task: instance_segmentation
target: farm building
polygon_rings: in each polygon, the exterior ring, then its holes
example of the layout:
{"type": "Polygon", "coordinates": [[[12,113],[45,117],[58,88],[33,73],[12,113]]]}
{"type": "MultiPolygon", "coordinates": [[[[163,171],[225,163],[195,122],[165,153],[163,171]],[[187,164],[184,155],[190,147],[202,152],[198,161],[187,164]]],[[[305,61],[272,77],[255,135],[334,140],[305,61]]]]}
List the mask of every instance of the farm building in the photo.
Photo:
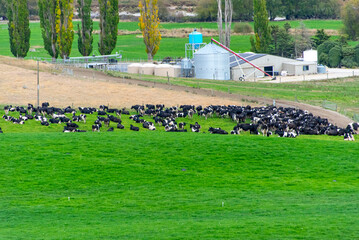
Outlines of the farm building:
{"type": "MultiPolygon", "coordinates": [[[[258,67],[270,75],[279,75],[283,74],[296,76],[298,75],[317,74],[317,62],[309,62],[299,61],[282,57],[267,54],[245,53],[241,53],[240,56],[258,67]]],[[[257,70],[254,77],[254,67],[248,63],[236,56],[231,55],[230,59],[231,75],[232,80],[239,80],[243,75],[248,78],[263,77],[265,74],[257,70]]]]}

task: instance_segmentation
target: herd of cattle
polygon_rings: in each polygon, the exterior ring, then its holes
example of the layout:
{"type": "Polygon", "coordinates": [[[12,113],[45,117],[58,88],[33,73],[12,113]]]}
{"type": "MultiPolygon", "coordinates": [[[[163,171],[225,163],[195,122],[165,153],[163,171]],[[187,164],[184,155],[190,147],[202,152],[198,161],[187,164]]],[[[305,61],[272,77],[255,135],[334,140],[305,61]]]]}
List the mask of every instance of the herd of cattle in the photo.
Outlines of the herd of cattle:
{"type": "MultiPolygon", "coordinates": [[[[199,116],[203,121],[213,117],[228,118],[232,120],[235,125],[230,134],[239,134],[243,131],[248,131],[252,134],[267,136],[275,134],[281,137],[295,138],[299,135],[319,135],[344,136],[344,140],[354,141],[354,135],[359,133],[359,123],[351,123],[345,128],[340,128],[330,123],[326,119],[316,116],[304,110],[271,106],[260,107],[242,106],[236,106],[232,105],[226,106],[213,105],[205,107],[190,105],[182,105],[179,107],[166,107],[163,105],[135,105],[131,107],[132,112],[137,112],[133,115],[130,115],[130,111],[123,109],[110,108],[102,104],[99,108],[84,107],[86,108],[79,107],[77,111],[72,107],[61,108],[51,107],[47,102],[36,108],[30,103],[26,108],[18,106],[14,107],[10,105],[4,107],[5,113],[2,118],[6,121],[16,124],[24,124],[29,120],[34,120],[45,126],[52,124],[65,124],[62,132],[85,132],[79,129],[78,122],[86,123],[87,115],[97,114],[97,118],[92,125],[92,131],[99,131],[104,126],[108,127],[108,131],[114,131],[114,127],[109,127],[111,122],[115,124],[118,129],[125,129],[121,119],[125,114],[132,120],[148,130],[156,130],[156,126],[158,127],[162,126],[168,132],[187,132],[186,126],[186,122],[179,122],[178,118],[192,120],[195,114],[199,116]],[[142,118],[145,116],[151,116],[154,121],[147,121],[142,118]],[[18,112],[20,117],[16,117],[11,116],[10,112],[18,112]]],[[[207,131],[213,134],[228,134],[224,129],[211,127],[207,131]]],[[[201,126],[198,122],[189,125],[189,130],[193,132],[201,132],[201,126]]],[[[141,129],[131,124],[129,130],[138,131],[141,129]]],[[[0,133],[4,132],[0,128],[0,133]]]]}

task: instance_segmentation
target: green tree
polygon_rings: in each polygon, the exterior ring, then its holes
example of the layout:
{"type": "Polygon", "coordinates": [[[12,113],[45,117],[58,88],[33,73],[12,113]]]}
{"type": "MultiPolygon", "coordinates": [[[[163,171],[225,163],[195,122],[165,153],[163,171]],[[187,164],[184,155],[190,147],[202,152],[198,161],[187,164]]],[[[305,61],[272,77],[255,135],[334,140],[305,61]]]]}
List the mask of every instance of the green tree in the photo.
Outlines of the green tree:
{"type": "Polygon", "coordinates": [[[74,35],[73,25],[72,21],[73,15],[73,0],[57,0],[56,15],[56,23],[57,43],[58,47],[60,56],[64,59],[68,57],[69,56],[71,52],[74,35]]]}
{"type": "Polygon", "coordinates": [[[139,22],[139,26],[141,30],[143,35],[143,39],[146,47],[146,51],[148,56],[148,61],[153,60],[153,57],[157,52],[159,48],[161,39],[161,34],[159,28],[160,21],[158,15],[158,9],[157,0],[140,0],[139,3],[140,15],[139,22]]]}
{"type": "Polygon", "coordinates": [[[217,1],[215,0],[199,0],[197,4],[196,11],[196,12],[198,15],[198,19],[201,21],[213,21],[217,19],[217,1]]]}
{"type": "Polygon", "coordinates": [[[282,12],[282,0],[267,0],[267,9],[269,14],[270,20],[274,20],[277,16],[281,16],[282,12]]]}
{"type": "Polygon", "coordinates": [[[7,4],[6,0],[0,0],[0,16],[5,16],[7,13],[7,9],[6,11],[7,4]]]}
{"type": "Polygon", "coordinates": [[[260,52],[264,53],[268,52],[269,45],[271,40],[270,30],[269,26],[268,13],[266,9],[266,0],[254,0],[254,29],[255,37],[251,36],[251,51],[256,52],[260,52]]]}
{"type": "Polygon", "coordinates": [[[118,27],[119,20],[118,7],[118,0],[99,0],[100,16],[100,39],[98,44],[99,52],[103,55],[107,55],[112,53],[116,46],[117,41],[118,27]]]}
{"type": "Polygon", "coordinates": [[[340,67],[340,63],[342,58],[342,55],[340,46],[335,46],[330,50],[328,55],[329,59],[328,58],[329,64],[329,66],[334,68],[335,67],[340,67]]]}
{"type": "Polygon", "coordinates": [[[78,49],[80,53],[84,56],[89,56],[91,53],[93,48],[92,43],[93,45],[93,38],[92,34],[93,28],[93,22],[91,18],[91,6],[92,0],[78,0],[78,9],[79,17],[81,20],[81,24],[82,25],[78,24],[78,49]]]}
{"type": "Polygon", "coordinates": [[[359,0],[349,0],[344,6],[342,10],[342,19],[344,26],[344,32],[348,35],[350,39],[355,40],[358,38],[359,34],[359,0]]]}
{"type": "Polygon", "coordinates": [[[7,16],[9,21],[8,26],[10,41],[10,47],[12,54],[16,57],[25,58],[29,50],[30,44],[30,33],[31,35],[29,24],[29,12],[27,6],[27,0],[8,0],[7,4],[7,16]]]}
{"type": "Polygon", "coordinates": [[[359,65],[359,44],[355,46],[354,49],[354,59],[358,67],[359,65]]]}
{"type": "Polygon", "coordinates": [[[311,38],[313,43],[313,47],[316,48],[324,42],[328,40],[329,40],[330,36],[325,33],[324,29],[317,29],[316,34],[316,35],[311,38]]]}
{"type": "Polygon", "coordinates": [[[38,2],[39,8],[40,24],[44,46],[45,49],[53,59],[54,61],[58,56],[59,52],[57,44],[56,20],[56,16],[57,0],[39,0],[38,2]]]}
{"type": "Polygon", "coordinates": [[[272,41],[269,48],[269,53],[275,55],[291,58],[294,56],[294,40],[292,35],[288,32],[287,32],[285,28],[279,28],[279,26],[271,26],[271,29],[272,41]]]}

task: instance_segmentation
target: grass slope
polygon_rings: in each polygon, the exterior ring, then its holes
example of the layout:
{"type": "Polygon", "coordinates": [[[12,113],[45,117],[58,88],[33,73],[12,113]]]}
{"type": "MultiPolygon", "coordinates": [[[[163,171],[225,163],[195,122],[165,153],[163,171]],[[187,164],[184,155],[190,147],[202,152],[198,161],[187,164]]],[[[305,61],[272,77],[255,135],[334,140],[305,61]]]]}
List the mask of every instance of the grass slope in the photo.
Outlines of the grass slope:
{"type": "Polygon", "coordinates": [[[359,228],[357,224],[358,218],[358,144],[332,140],[263,138],[255,136],[219,136],[204,134],[176,134],[148,132],[124,133],[95,133],[73,134],[51,133],[17,133],[0,135],[0,237],[5,239],[202,239],[353,239],[358,236],[359,228]]]}

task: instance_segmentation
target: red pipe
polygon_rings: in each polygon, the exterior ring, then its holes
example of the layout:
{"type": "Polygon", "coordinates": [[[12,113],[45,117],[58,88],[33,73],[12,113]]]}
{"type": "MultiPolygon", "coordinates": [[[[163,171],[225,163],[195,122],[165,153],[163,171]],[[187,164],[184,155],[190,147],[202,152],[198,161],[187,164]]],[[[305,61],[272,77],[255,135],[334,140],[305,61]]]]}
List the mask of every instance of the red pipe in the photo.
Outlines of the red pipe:
{"type": "Polygon", "coordinates": [[[216,43],[220,46],[226,50],[230,52],[244,61],[251,65],[255,68],[262,72],[268,76],[272,78],[274,77],[272,76],[261,69],[244,58],[239,55],[219,42],[212,38],[211,37],[211,41],[216,43]]]}

